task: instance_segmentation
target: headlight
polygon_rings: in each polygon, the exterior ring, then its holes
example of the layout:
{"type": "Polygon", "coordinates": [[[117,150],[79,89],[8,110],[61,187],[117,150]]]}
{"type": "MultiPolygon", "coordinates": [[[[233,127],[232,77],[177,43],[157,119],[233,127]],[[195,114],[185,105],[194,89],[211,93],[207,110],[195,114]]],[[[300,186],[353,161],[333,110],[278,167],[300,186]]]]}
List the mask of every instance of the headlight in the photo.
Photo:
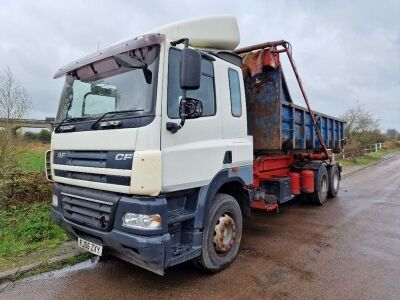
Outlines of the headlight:
{"type": "Polygon", "coordinates": [[[161,216],[157,214],[149,215],[130,213],[126,213],[122,218],[123,226],[131,228],[140,229],[160,229],[161,227],[161,216]]]}
{"type": "Polygon", "coordinates": [[[58,205],[58,199],[57,195],[53,194],[52,197],[52,205],[55,207],[59,206],[58,205]]]}

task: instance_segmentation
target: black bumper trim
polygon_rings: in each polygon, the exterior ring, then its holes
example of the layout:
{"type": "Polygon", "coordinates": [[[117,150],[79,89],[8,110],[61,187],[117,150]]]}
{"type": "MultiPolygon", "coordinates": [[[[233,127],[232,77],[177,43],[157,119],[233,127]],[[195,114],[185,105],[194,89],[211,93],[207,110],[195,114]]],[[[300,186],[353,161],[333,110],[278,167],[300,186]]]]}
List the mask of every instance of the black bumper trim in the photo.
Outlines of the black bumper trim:
{"type": "Polygon", "coordinates": [[[165,265],[165,245],[170,243],[170,233],[165,233],[158,236],[146,236],[146,237],[124,232],[114,229],[108,232],[101,231],[89,228],[72,222],[64,218],[61,212],[54,209],[52,209],[51,215],[53,221],[67,230],[75,239],[86,234],[90,237],[96,238],[102,241],[104,249],[103,248],[104,253],[109,253],[131,263],[160,275],[164,275],[165,265]]]}

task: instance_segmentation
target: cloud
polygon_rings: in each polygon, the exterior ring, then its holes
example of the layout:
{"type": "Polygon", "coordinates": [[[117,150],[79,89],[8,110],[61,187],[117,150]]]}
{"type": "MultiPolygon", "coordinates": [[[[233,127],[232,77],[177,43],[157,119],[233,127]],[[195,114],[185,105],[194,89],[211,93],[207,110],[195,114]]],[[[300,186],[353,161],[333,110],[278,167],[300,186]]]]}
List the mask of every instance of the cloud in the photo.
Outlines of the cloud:
{"type": "MultiPolygon", "coordinates": [[[[53,80],[52,76],[59,67],[87,54],[107,45],[162,25],[184,19],[207,15],[230,14],[237,17],[241,33],[241,46],[276,39],[286,39],[292,43],[296,62],[312,106],[315,110],[338,116],[358,103],[374,113],[381,121],[381,128],[400,128],[400,3],[396,1],[220,1],[204,0],[200,2],[188,1],[57,1],[11,1],[2,3],[0,8],[0,70],[9,65],[17,77],[30,92],[32,100],[31,117],[42,118],[55,115],[63,80],[53,80]]],[[[285,68],[291,90],[298,104],[303,104],[287,62],[285,68]]]]}

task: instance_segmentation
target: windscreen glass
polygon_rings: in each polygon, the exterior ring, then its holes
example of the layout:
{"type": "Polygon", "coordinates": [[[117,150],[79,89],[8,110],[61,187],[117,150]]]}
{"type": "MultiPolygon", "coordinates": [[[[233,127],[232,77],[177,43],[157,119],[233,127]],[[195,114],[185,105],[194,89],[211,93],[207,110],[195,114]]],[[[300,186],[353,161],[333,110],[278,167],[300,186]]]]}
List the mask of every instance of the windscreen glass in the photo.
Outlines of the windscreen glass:
{"type": "MultiPolygon", "coordinates": [[[[141,52],[143,62],[149,62],[149,64],[145,63],[137,64],[145,66],[132,66],[126,65],[122,66],[113,59],[104,63],[91,66],[82,72],[67,76],[61,96],[56,122],[60,122],[66,118],[77,119],[95,119],[107,112],[132,110],[144,112],[149,112],[153,110],[154,104],[156,79],[157,77],[159,46],[153,46],[152,51],[141,52]],[[153,56],[150,61],[143,56],[153,56]],[[103,72],[97,72],[100,68],[103,72]]],[[[138,58],[134,56],[135,61],[138,58]]]]}

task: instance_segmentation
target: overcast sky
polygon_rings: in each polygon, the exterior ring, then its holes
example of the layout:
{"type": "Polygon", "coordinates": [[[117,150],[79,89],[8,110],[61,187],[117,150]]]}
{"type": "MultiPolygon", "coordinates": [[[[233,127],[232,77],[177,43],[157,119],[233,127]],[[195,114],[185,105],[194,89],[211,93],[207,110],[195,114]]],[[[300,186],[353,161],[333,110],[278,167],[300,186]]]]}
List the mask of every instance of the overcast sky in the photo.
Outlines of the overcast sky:
{"type": "MultiPolygon", "coordinates": [[[[49,1],[10,1],[0,0],[0,71],[9,65],[15,75],[30,93],[32,105],[29,117],[44,118],[48,116],[55,116],[63,79],[53,80],[53,76],[58,68],[97,49],[99,42],[101,48],[122,39],[132,37],[156,27],[183,19],[201,16],[228,14],[237,17],[241,35],[241,46],[277,39],[285,39],[292,43],[294,56],[313,109],[339,117],[348,109],[358,104],[365,107],[379,118],[382,129],[393,128],[400,130],[400,0],[362,1],[218,1],[212,0],[190,1],[100,1],[49,1]]],[[[293,81],[289,78],[290,88],[297,104],[303,105],[293,81]]],[[[287,77],[290,70],[286,69],[287,77]]]]}

